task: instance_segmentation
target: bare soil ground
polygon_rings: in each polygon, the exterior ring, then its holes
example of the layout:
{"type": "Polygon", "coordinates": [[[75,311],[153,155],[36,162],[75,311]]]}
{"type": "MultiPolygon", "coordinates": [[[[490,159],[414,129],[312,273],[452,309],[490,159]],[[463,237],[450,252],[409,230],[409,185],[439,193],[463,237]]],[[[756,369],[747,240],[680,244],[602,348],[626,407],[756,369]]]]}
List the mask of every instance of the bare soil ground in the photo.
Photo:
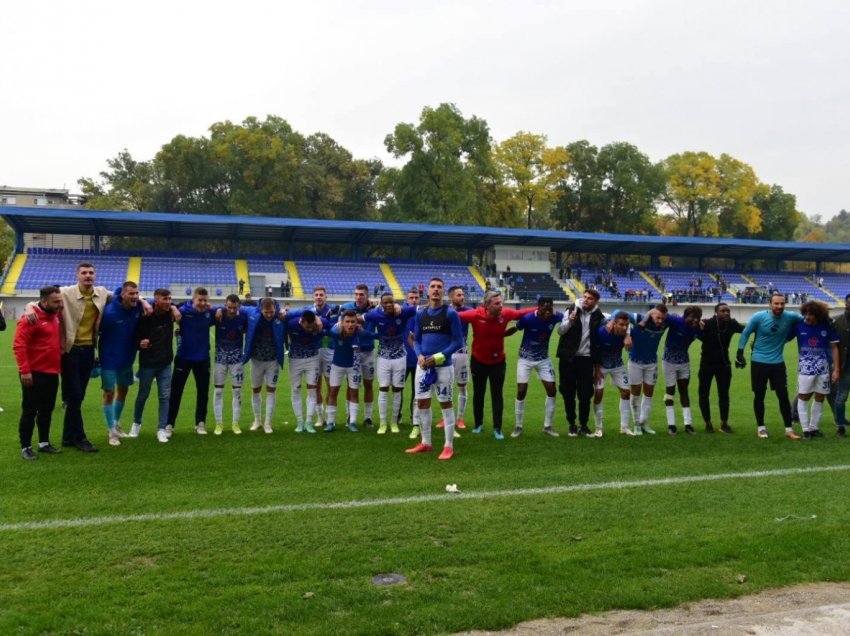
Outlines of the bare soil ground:
{"type": "Polygon", "coordinates": [[[758,594],[727,600],[705,600],[673,608],[649,611],[615,611],[566,619],[541,619],[520,624],[506,631],[494,632],[465,632],[463,636],[537,636],[635,634],[673,634],[725,636],[738,635],[781,636],[816,635],[850,635],[850,583],[818,583],[765,591],[758,594]]]}

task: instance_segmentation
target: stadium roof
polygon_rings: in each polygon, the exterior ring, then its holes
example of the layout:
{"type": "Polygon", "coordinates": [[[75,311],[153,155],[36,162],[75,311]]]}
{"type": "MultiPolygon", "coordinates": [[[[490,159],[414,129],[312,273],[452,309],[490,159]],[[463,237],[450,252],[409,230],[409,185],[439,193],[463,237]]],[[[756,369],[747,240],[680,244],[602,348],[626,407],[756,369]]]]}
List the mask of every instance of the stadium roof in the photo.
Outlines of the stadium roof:
{"type": "Polygon", "coordinates": [[[111,236],[138,236],[172,238],[254,241],[275,241],[283,243],[321,243],[464,248],[478,250],[497,245],[547,247],[555,251],[568,252],[684,257],[709,257],[747,260],[758,259],[801,261],[850,262],[850,244],[778,242],[756,240],[624,235],[470,226],[454,226],[427,224],[316,220],[310,219],[134,212],[0,206],[0,215],[17,232],[111,236]]]}

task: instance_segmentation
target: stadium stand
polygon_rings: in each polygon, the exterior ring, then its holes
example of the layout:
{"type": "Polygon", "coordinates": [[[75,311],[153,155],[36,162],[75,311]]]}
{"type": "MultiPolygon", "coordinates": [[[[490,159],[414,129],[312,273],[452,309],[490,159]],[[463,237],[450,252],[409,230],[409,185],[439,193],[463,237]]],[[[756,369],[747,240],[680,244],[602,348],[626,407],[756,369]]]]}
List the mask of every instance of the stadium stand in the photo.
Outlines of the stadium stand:
{"type": "Polygon", "coordinates": [[[419,288],[420,283],[427,288],[428,278],[435,276],[442,278],[446,289],[455,286],[465,287],[467,300],[480,300],[484,291],[467,266],[459,263],[445,262],[439,262],[429,263],[426,269],[422,263],[417,263],[406,261],[391,261],[389,263],[402,291],[405,292],[412,288],[419,288]]]}
{"type": "Polygon", "coordinates": [[[749,272],[747,276],[758,285],[770,290],[776,289],[787,296],[796,294],[797,304],[805,300],[820,300],[827,303],[834,303],[835,299],[818,287],[802,273],[770,271],[766,272],[749,272]]]}
{"type": "Polygon", "coordinates": [[[512,299],[523,301],[536,302],[539,297],[550,297],[556,300],[570,300],[571,298],[549,273],[512,272],[508,277],[508,282],[512,286],[513,294],[512,299]]]}
{"type": "Polygon", "coordinates": [[[200,255],[191,255],[179,256],[146,254],[142,257],[140,288],[143,292],[150,292],[160,287],[166,287],[182,293],[186,287],[204,286],[208,288],[211,294],[218,296],[235,291],[236,281],[234,259],[211,257],[200,255]]]}
{"type": "Polygon", "coordinates": [[[97,274],[97,282],[111,290],[119,286],[127,279],[129,257],[122,254],[106,253],[98,254],[83,250],[76,250],[40,248],[33,248],[28,251],[28,257],[18,280],[16,290],[37,290],[47,284],[69,285],[74,281],[77,264],[90,261],[95,267],[97,274]]]}
{"type": "Polygon", "coordinates": [[[828,274],[824,273],[822,275],[824,287],[830,292],[835,295],[837,299],[843,302],[844,298],[850,293],[850,275],[844,274],[828,274]]]}
{"type": "Polygon", "coordinates": [[[367,285],[371,296],[376,285],[380,292],[382,285],[384,290],[388,289],[388,282],[382,273],[380,267],[380,261],[376,260],[363,259],[358,261],[348,261],[324,259],[295,259],[302,286],[306,295],[310,295],[313,288],[320,285],[326,288],[328,295],[335,296],[343,295],[348,296],[352,294],[356,285],[362,283],[367,285]]]}

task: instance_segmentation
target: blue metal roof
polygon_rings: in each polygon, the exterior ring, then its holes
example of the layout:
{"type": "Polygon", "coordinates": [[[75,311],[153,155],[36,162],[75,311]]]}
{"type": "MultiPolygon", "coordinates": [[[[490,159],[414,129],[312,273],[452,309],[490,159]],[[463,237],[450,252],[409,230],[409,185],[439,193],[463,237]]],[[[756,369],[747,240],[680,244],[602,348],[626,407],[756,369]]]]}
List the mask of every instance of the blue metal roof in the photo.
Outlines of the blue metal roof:
{"type": "Polygon", "coordinates": [[[107,211],[66,208],[0,206],[0,215],[17,232],[112,236],[134,236],[304,243],[320,243],[439,247],[482,249],[497,245],[532,246],[547,247],[555,251],[570,252],[685,257],[716,257],[732,259],[761,259],[802,261],[850,262],[850,244],[779,242],[754,240],[605,234],[475,226],[455,226],[428,224],[344,221],[271,217],[226,216],[177,213],[107,211]]]}

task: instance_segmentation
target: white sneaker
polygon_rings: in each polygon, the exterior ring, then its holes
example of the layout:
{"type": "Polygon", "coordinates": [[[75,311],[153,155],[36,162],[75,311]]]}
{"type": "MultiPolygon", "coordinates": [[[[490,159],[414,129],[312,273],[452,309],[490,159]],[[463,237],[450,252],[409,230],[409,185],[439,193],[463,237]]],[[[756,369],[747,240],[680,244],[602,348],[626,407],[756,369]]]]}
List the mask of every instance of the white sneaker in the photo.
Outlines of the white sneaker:
{"type": "Polygon", "coordinates": [[[635,426],[633,432],[635,436],[642,436],[643,432],[641,427],[639,426],[635,426]]]}
{"type": "Polygon", "coordinates": [[[511,432],[511,437],[516,438],[522,435],[523,431],[522,427],[516,427],[512,433],[511,432]]]}
{"type": "Polygon", "coordinates": [[[165,430],[164,428],[166,439],[170,439],[173,433],[174,428],[173,425],[168,424],[170,425],[166,425],[165,430]]]}
{"type": "Polygon", "coordinates": [[[255,420],[250,427],[250,431],[256,431],[264,425],[258,420],[255,420]]]}
{"type": "Polygon", "coordinates": [[[195,430],[196,434],[201,435],[207,435],[207,433],[204,422],[198,422],[195,427],[195,430]]]}
{"type": "Polygon", "coordinates": [[[273,431],[271,424],[267,422],[263,424],[263,429],[266,434],[270,434],[274,432],[273,431]]]}
{"type": "Polygon", "coordinates": [[[120,446],[121,444],[118,434],[113,430],[109,430],[108,441],[109,445],[114,446],[120,446]]]}
{"type": "Polygon", "coordinates": [[[599,438],[603,437],[603,429],[601,428],[597,428],[596,430],[595,428],[594,435],[595,437],[599,438]]]}
{"type": "Polygon", "coordinates": [[[620,429],[620,433],[624,435],[630,436],[634,436],[636,434],[628,427],[621,427],[620,429]]]}
{"type": "Polygon", "coordinates": [[[119,422],[116,422],[115,427],[114,425],[113,431],[117,436],[121,438],[126,438],[130,436],[122,429],[122,428],[119,422]]]}
{"type": "Polygon", "coordinates": [[[141,427],[141,423],[133,423],[129,435],[129,437],[134,438],[138,438],[140,434],[141,427]]]}
{"type": "Polygon", "coordinates": [[[167,428],[165,429],[158,429],[157,434],[157,438],[159,442],[163,443],[167,443],[169,440],[169,436],[167,428]]]}
{"type": "Polygon", "coordinates": [[[654,430],[645,423],[642,423],[640,429],[641,427],[642,432],[646,434],[655,435],[656,433],[654,430]]]}

